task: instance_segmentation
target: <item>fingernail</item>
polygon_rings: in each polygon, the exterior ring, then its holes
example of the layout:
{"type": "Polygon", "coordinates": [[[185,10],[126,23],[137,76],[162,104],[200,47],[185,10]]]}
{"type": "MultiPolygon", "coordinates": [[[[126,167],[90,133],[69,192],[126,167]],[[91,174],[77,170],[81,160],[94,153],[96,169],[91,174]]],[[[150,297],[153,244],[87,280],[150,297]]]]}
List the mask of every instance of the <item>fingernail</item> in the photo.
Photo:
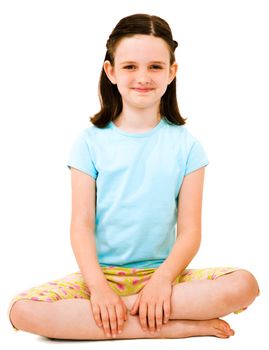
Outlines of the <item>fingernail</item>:
{"type": "Polygon", "coordinates": [[[118,333],[121,334],[122,332],[122,330],[119,330],[118,333]]]}
{"type": "Polygon", "coordinates": [[[116,334],[113,334],[113,338],[116,338],[116,334]]]}
{"type": "Polygon", "coordinates": [[[110,333],[106,333],[106,334],[109,338],[111,336],[110,333]]]}

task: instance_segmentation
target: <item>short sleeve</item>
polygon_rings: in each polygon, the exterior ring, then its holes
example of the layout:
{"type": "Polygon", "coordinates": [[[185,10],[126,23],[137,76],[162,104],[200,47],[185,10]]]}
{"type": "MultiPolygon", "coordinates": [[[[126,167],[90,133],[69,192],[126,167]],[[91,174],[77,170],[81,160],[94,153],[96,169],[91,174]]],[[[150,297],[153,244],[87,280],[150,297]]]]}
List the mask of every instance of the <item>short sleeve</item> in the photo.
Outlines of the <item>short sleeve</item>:
{"type": "Polygon", "coordinates": [[[89,137],[90,137],[86,130],[84,130],[80,133],[79,133],[72,145],[69,154],[68,160],[66,164],[71,171],[71,167],[78,169],[96,179],[98,173],[94,165],[92,157],[90,142],[89,137]]]}
{"type": "Polygon", "coordinates": [[[185,171],[185,172],[184,176],[196,170],[209,164],[209,161],[206,153],[203,147],[199,141],[195,140],[192,145],[189,152],[187,159],[185,171]]]}

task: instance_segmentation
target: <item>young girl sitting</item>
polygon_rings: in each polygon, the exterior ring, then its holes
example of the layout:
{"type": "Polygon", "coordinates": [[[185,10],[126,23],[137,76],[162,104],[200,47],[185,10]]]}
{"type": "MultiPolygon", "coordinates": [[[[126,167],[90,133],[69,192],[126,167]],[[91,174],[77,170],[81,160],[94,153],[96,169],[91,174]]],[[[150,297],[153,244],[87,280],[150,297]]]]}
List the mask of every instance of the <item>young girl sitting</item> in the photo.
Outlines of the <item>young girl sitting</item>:
{"type": "Polygon", "coordinates": [[[220,318],[233,312],[237,313],[247,308],[254,300],[259,292],[257,281],[249,271],[234,267],[191,269],[187,267],[197,253],[201,240],[201,224],[202,198],[205,167],[208,163],[207,155],[201,144],[184,126],[186,120],[180,115],[176,97],[176,80],[177,66],[174,53],[177,46],[167,22],[159,17],[142,14],[136,14],[121,19],[112,32],[107,42],[107,50],[101,74],[99,89],[101,110],[91,118],[92,125],[81,131],[77,136],[71,148],[67,165],[71,171],[72,195],[72,215],[70,229],[72,246],[80,271],[29,289],[16,295],[10,303],[9,316],[14,329],[59,339],[106,339],[111,336],[118,339],[143,338],[178,338],[207,335],[227,338],[234,334],[228,323],[220,318]]]}

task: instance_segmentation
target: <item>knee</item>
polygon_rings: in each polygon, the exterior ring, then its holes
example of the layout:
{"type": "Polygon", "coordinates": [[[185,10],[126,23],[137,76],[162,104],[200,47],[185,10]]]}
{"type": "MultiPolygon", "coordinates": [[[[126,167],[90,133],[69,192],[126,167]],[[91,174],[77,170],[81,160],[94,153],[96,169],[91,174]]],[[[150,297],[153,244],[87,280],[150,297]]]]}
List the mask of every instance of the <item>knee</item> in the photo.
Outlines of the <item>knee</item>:
{"type": "MultiPolygon", "coordinates": [[[[26,330],[27,328],[27,324],[31,318],[31,312],[30,305],[28,301],[29,300],[19,300],[15,301],[11,308],[9,315],[10,320],[13,325],[16,329],[22,330],[26,330]]],[[[33,323],[33,318],[32,321],[33,323]]]]}
{"type": "Polygon", "coordinates": [[[255,299],[258,296],[259,292],[259,288],[258,283],[256,279],[252,273],[247,270],[243,269],[241,269],[234,272],[233,271],[234,276],[234,280],[231,286],[231,293],[234,295],[235,292],[242,302],[246,306],[250,305],[255,299]]]}

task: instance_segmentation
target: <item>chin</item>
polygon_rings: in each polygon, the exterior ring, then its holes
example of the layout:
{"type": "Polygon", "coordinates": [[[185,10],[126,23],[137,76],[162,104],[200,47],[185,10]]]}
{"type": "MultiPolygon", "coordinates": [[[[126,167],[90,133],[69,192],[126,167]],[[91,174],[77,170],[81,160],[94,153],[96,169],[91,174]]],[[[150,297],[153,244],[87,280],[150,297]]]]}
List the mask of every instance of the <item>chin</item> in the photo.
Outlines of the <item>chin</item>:
{"type": "Polygon", "coordinates": [[[142,109],[148,109],[152,108],[155,104],[145,104],[139,103],[141,104],[137,103],[134,103],[129,105],[135,108],[142,109]]]}

